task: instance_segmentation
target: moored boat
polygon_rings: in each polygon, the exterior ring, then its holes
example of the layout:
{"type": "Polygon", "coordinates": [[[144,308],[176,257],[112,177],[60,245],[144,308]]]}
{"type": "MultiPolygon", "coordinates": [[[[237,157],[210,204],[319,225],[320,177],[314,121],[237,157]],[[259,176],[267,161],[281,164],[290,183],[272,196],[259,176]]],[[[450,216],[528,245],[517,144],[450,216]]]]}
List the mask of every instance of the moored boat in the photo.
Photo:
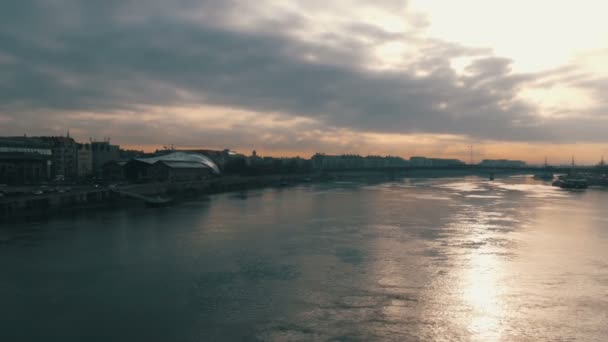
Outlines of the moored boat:
{"type": "Polygon", "coordinates": [[[540,173],[534,174],[533,178],[535,179],[549,181],[554,179],[554,174],[550,172],[544,172],[540,173]]]}
{"type": "Polygon", "coordinates": [[[549,166],[547,157],[545,157],[545,161],[544,166],[539,172],[535,173],[533,177],[535,179],[547,181],[552,181],[555,177],[553,172],[551,172],[552,167],[549,166]]]}
{"type": "Polygon", "coordinates": [[[561,188],[566,189],[584,189],[588,188],[588,182],[584,179],[562,179],[558,186],[561,188]]]}
{"type": "Polygon", "coordinates": [[[605,187],[608,186],[608,177],[604,175],[596,176],[598,175],[590,175],[585,179],[587,179],[589,186],[601,186],[605,187]]]}

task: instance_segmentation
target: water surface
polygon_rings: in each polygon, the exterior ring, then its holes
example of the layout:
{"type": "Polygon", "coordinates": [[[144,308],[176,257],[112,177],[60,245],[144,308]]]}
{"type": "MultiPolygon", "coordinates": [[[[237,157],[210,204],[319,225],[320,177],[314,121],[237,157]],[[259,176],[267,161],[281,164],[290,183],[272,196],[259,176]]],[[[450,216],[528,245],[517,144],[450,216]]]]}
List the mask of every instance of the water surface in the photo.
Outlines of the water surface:
{"type": "Polygon", "coordinates": [[[169,208],[102,211],[29,223],[3,224],[0,229],[0,341],[206,341],[229,340],[294,341],[604,341],[608,339],[608,192],[596,189],[579,192],[563,191],[523,176],[492,181],[474,178],[403,180],[384,184],[348,183],[314,185],[285,189],[272,189],[219,195],[169,208]]]}

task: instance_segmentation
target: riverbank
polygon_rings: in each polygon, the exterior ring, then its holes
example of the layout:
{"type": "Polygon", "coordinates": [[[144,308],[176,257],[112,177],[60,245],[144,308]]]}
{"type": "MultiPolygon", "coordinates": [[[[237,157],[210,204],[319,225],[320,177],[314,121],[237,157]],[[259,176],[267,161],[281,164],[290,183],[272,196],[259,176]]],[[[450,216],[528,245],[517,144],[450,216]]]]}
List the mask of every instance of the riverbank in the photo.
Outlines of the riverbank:
{"type": "Polygon", "coordinates": [[[186,201],[208,195],[220,193],[272,187],[286,187],[305,183],[341,181],[378,182],[392,181],[403,178],[418,178],[422,177],[433,178],[471,176],[469,175],[486,176],[486,174],[464,169],[465,170],[408,170],[386,171],[362,170],[336,171],[311,174],[247,176],[228,175],[194,182],[133,184],[112,188],[107,187],[80,189],[69,192],[59,193],[47,193],[36,195],[32,194],[14,197],[7,196],[0,198],[0,222],[14,220],[20,220],[38,217],[46,217],[61,213],[77,212],[122,206],[144,206],[144,201],[131,197],[127,193],[142,196],[161,196],[170,198],[175,202],[186,201]]]}
{"type": "MultiPolygon", "coordinates": [[[[7,196],[0,198],[0,222],[15,220],[20,220],[38,217],[46,217],[60,213],[75,212],[120,206],[142,206],[145,202],[132,197],[128,193],[144,196],[162,196],[171,198],[175,202],[185,201],[207,195],[219,193],[277,186],[282,187],[313,181],[313,176],[309,175],[271,175],[267,176],[246,177],[238,176],[224,176],[196,182],[162,183],[134,184],[117,187],[92,188],[60,193],[55,192],[38,194],[29,194],[18,196],[7,196]]],[[[318,176],[314,180],[318,181],[318,176]]]]}

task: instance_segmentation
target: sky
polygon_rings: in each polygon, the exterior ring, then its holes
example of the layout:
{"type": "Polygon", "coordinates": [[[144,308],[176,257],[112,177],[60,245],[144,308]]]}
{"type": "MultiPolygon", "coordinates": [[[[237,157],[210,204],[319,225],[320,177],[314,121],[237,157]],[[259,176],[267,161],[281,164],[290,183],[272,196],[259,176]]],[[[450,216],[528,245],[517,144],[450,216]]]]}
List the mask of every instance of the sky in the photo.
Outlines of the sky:
{"type": "Polygon", "coordinates": [[[573,155],[579,163],[595,163],[608,151],[608,26],[602,16],[608,12],[608,2],[597,0],[385,0],[367,1],[345,0],[259,1],[219,0],[7,0],[0,7],[0,135],[64,135],[68,131],[79,140],[110,138],[116,144],[149,151],[161,146],[228,148],[247,154],[254,149],[264,155],[309,156],[317,152],[410,156],[417,155],[469,159],[469,146],[473,145],[474,159],[509,158],[541,163],[546,155],[553,163],[567,163],[573,155]]]}

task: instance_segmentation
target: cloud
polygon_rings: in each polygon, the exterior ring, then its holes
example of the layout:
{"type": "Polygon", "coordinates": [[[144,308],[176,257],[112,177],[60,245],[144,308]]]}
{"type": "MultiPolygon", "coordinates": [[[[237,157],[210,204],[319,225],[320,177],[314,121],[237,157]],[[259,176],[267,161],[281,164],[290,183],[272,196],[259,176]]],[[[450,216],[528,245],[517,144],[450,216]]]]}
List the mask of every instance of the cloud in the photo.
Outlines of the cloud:
{"type": "MultiPolygon", "coordinates": [[[[597,128],[598,121],[592,116],[581,123],[568,118],[550,121],[538,116],[536,107],[517,97],[522,86],[547,80],[554,82],[567,71],[561,70],[548,74],[516,74],[511,71],[511,59],[492,56],[489,48],[472,48],[424,36],[425,18],[410,11],[404,1],[380,1],[370,5],[359,1],[296,2],[286,7],[275,1],[250,2],[181,0],[172,2],[135,0],[131,1],[24,0],[11,2],[0,14],[0,121],[0,133],[9,134],[14,128],[37,130],[47,127],[77,127],[84,134],[94,135],[102,125],[111,125],[118,136],[130,141],[161,140],[171,135],[167,121],[174,120],[173,126],[185,143],[193,143],[200,130],[211,137],[217,132],[246,144],[246,140],[260,141],[259,136],[288,145],[290,134],[307,129],[320,134],[299,141],[300,146],[323,147],[313,142],[323,136],[345,131],[366,134],[448,134],[480,139],[515,141],[545,141],[565,139],[605,140],[605,135],[597,128]],[[313,121],[315,126],[276,127],[259,125],[250,133],[242,126],[216,130],[206,129],[195,124],[204,120],[209,110],[200,109],[197,116],[156,116],[157,120],[143,120],[150,109],[174,107],[231,108],[259,114],[260,118],[269,113],[287,120],[298,118],[313,121]],[[377,69],[384,61],[373,50],[393,41],[404,47],[397,51],[397,64],[377,69]],[[470,58],[472,62],[461,75],[451,67],[450,60],[461,57],[470,58]],[[380,17],[391,23],[400,11],[405,19],[402,31],[397,30],[399,22],[385,27],[368,18],[380,17]],[[581,127],[581,132],[571,130],[572,124],[581,127]],[[348,10],[348,16],[340,15],[340,9],[348,10]],[[74,115],[85,112],[95,116],[74,115]]],[[[600,90],[606,82],[590,85],[600,90]]],[[[239,114],[226,110],[238,121],[239,114]]]]}

